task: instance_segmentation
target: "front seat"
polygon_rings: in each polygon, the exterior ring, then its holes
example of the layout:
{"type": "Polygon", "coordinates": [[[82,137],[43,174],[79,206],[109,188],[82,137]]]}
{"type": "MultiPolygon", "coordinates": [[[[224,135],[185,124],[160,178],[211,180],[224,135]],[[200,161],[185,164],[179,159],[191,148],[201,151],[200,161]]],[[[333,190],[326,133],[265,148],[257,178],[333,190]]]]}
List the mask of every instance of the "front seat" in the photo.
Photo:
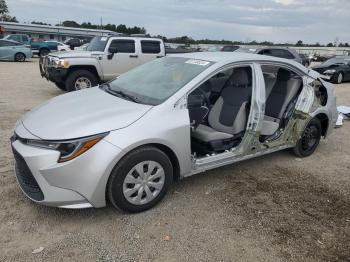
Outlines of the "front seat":
{"type": "Polygon", "coordinates": [[[250,67],[243,67],[241,68],[235,68],[229,79],[228,79],[223,88],[220,96],[215,103],[209,113],[208,120],[208,125],[199,125],[192,134],[192,137],[202,142],[208,143],[221,140],[230,140],[241,135],[245,131],[248,115],[248,105],[250,101],[252,90],[251,76],[252,72],[250,67]]]}
{"type": "Polygon", "coordinates": [[[293,99],[297,94],[302,84],[302,80],[299,78],[292,78],[291,72],[285,69],[281,68],[278,71],[276,81],[266,101],[264,121],[262,127],[261,135],[268,136],[272,135],[278,130],[282,117],[288,106],[293,99]]]}

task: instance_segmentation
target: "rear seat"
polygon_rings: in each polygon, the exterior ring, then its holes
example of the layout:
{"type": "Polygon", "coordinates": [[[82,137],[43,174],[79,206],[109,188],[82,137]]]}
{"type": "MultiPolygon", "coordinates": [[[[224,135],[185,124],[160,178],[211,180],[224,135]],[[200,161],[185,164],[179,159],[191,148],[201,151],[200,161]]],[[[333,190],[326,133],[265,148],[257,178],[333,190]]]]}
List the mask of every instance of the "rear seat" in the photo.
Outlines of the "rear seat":
{"type": "MultiPolygon", "coordinates": [[[[277,74],[276,80],[268,96],[266,103],[265,111],[265,115],[261,131],[261,135],[268,136],[273,135],[278,129],[280,125],[280,122],[287,107],[292,100],[297,94],[299,89],[302,84],[302,80],[298,78],[291,78],[291,72],[282,68],[280,68],[277,74]]],[[[265,92],[268,93],[268,91],[265,92]]]]}

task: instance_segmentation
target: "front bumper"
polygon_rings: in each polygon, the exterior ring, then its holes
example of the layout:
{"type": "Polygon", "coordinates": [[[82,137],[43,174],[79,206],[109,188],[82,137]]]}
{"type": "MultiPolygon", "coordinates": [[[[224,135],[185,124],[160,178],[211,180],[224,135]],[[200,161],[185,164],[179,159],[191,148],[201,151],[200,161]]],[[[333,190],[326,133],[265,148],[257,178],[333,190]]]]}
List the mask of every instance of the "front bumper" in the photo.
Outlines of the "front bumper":
{"type": "Polygon", "coordinates": [[[40,57],[39,64],[39,68],[41,76],[52,82],[59,83],[64,81],[67,75],[67,72],[68,70],[64,68],[56,68],[52,66],[50,66],[50,60],[49,62],[50,57],[46,56],[47,57],[40,57]]]}
{"type": "Polygon", "coordinates": [[[121,152],[119,148],[103,140],[98,143],[92,148],[80,156],[70,161],[62,163],[58,163],[59,151],[33,147],[25,144],[18,140],[12,141],[12,146],[15,159],[15,171],[18,184],[25,195],[34,202],[45,205],[66,208],[102,207],[106,205],[105,192],[108,178],[121,152]]]}

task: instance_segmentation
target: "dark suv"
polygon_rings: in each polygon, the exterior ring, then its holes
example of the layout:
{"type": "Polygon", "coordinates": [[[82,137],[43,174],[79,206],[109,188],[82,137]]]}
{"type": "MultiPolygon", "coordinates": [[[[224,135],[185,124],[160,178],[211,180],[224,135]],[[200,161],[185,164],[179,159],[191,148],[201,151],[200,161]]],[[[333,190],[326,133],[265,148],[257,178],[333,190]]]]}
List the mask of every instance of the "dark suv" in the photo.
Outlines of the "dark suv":
{"type": "Polygon", "coordinates": [[[294,49],[284,48],[261,48],[263,49],[259,49],[255,52],[258,54],[276,57],[287,59],[295,60],[297,62],[306,66],[305,62],[300,56],[294,49]]]}
{"type": "Polygon", "coordinates": [[[69,47],[70,45],[70,49],[73,50],[74,50],[75,47],[78,47],[82,45],[83,43],[81,39],[76,38],[72,38],[70,39],[65,41],[64,44],[68,45],[69,47]]]}

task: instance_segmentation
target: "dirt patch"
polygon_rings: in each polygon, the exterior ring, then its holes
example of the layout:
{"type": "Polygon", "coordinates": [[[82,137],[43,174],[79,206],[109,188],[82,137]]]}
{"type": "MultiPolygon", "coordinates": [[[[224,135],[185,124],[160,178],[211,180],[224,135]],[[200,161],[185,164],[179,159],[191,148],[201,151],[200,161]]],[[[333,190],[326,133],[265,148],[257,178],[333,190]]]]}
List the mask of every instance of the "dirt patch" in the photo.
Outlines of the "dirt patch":
{"type": "Polygon", "coordinates": [[[350,261],[350,197],[341,195],[322,184],[311,174],[306,171],[277,167],[252,174],[251,170],[246,170],[232,176],[224,191],[226,195],[221,193],[214,194],[222,197],[226,202],[231,203],[226,208],[230,213],[234,212],[244,217],[243,222],[241,226],[243,230],[250,230],[256,228],[272,237],[272,244],[278,246],[284,257],[288,259],[312,259],[318,261],[350,261]]]}

